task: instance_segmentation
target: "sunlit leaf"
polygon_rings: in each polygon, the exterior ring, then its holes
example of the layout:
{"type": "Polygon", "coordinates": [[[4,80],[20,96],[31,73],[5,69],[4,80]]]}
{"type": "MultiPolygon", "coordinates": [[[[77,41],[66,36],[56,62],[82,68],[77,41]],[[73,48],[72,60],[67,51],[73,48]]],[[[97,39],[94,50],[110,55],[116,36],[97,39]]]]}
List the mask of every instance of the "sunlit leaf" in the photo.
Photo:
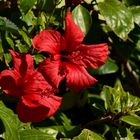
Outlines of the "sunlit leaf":
{"type": "Polygon", "coordinates": [[[34,59],[36,64],[38,64],[44,60],[46,58],[44,56],[40,54],[35,54],[37,55],[33,55],[34,59]]]}
{"type": "Polygon", "coordinates": [[[133,132],[129,131],[131,130],[123,126],[120,126],[119,129],[115,128],[116,127],[111,127],[111,129],[114,139],[116,140],[120,139],[118,140],[134,140],[133,132]]]}
{"type": "Polygon", "coordinates": [[[59,117],[59,121],[62,123],[64,124],[62,125],[69,126],[67,127],[71,126],[71,122],[69,118],[63,113],[62,112],[58,112],[56,115],[58,119],[59,117]]]}
{"type": "Polygon", "coordinates": [[[123,116],[122,115],[121,120],[131,125],[136,126],[140,126],[140,117],[135,115],[125,115],[127,116],[123,116]]]}
{"type": "Polygon", "coordinates": [[[33,12],[34,11],[27,11],[29,12],[25,15],[24,16],[23,14],[21,19],[25,22],[27,22],[25,23],[29,26],[33,26],[35,24],[35,20],[36,18],[33,12]]]}
{"type": "Polygon", "coordinates": [[[139,25],[140,27],[140,6],[132,6],[134,7],[130,7],[130,9],[133,15],[135,23],[139,25]]]}
{"type": "Polygon", "coordinates": [[[24,43],[23,45],[21,41],[22,40],[16,40],[16,42],[15,46],[18,48],[19,52],[23,53],[27,53],[29,49],[29,46],[24,43]]]}
{"type": "Polygon", "coordinates": [[[43,128],[44,127],[39,127],[38,130],[40,130],[42,132],[52,136],[53,138],[57,138],[56,137],[58,133],[58,131],[54,129],[45,127],[43,128]]]}
{"type": "Polygon", "coordinates": [[[85,0],[86,3],[91,3],[93,1],[91,0],[85,0]]]}
{"type": "Polygon", "coordinates": [[[75,22],[85,34],[87,34],[91,26],[92,20],[90,14],[87,9],[80,5],[79,5],[72,11],[72,15],[75,22]]]}
{"type": "Polygon", "coordinates": [[[18,3],[20,11],[25,14],[31,9],[32,9],[32,8],[37,0],[18,0],[18,3]]]}
{"type": "Polygon", "coordinates": [[[15,33],[17,33],[18,29],[18,27],[11,21],[5,17],[1,17],[0,15],[0,30],[5,30],[15,33]]]}
{"type": "Polygon", "coordinates": [[[19,131],[20,136],[20,140],[28,140],[26,139],[31,140],[55,140],[57,139],[53,137],[53,136],[46,133],[40,132],[42,131],[37,130],[33,129],[35,130],[31,129],[33,130],[24,130],[20,132],[19,131]]]}
{"type": "Polygon", "coordinates": [[[65,0],[60,0],[60,3],[59,1],[57,7],[60,8],[64,6],[65,4],[65,0]]]}
{"type": "Polygon", "coordinates": [[[27,35],[25,31],[21,30],[18,31],[20,35],[21,35],[23,39],[27,44],[29,46],[31,46],[31,38],[27,35]]]}
{"type": "Polygon", "coordinates": [[[6,108],[2,102],[0,102],[0,118],[2,121],[4,125],[5,129],[5,131],[4,136],[5,140],[19,140],[17,128],[16,123],[16,117],[14,113],[10,109],[6,108]]]}
{"type": "Polygon", "coordinates": [[[5,61],[7,64],[11,62],[12,58],[10,54],[8,53],[4,53],[4,57],[5,61]]]}
{"type": "Polygon", "coordinates": [[[114,88],[108,86],[104,86],[102,91],[101,94],[102,99],[105,101],[105,106],[106,110],[113,113],[126,112],[136,112],[140,110],[140,98],[137,97],[129,94],[129,93],[124,91],[122,87],[120,82],[118,82],[115,86],[114,88]]]}
{"type": "Polygon", "coordinates": [[[134,23],[132,14],[129,10],[124,4],[117,0],[104,0],[104,1],[99,3],[98,5],[101,13],[104,17],[106,21],[106,22],[110,28],[114,31],[116,35],[120,37],[121,39],[126,40],[130,31],[134,28],[134,23]]]}
{"type": "Polygon", "coordinates": [[[13,50],[14,50],[14,47],[15,45],[13,41],[9,35],[8,32],[6,32],[5,37],[8,43],[13,50]]]}
{"type": "Polygon", "coordinates": [[[90,130],[86,129],[82,130],[82,131],[80,135],[73,138],[72,140],[104,140],[104,138],[98,134],[90,130]]]}

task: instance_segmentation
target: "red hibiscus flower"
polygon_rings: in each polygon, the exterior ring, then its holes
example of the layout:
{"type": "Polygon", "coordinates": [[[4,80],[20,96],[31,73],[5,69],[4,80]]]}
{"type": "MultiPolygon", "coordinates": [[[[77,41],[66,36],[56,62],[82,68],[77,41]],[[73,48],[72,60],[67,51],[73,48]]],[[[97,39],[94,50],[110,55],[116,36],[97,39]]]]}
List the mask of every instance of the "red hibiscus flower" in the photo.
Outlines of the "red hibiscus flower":
{"type": "Polygon", "coordinates": [[[65,0],[65,4],[68,6],[71,6],[72,4],[77,5],[84,1],[85,0],[65,0]]]}
{"type": "Polygon", "coordinates": [[[72,88],[76,91],[78,91],[83,88],[90,86],[97,82],[97,80],[90,75],[86,70],[86,68],[97,68],[105,63],[106,60],[108,55],[108,47],[106,43],[102,44],[90,45],[81,44],[83,40],[84,36],[84,34],[76,24],[75,24],[70,12],[68,12],[66,16],[66,18],[65,22],[66,28],[64,34],[62,35],[58,32],[54,30],[44,30],[39,33],[34,37],[32,41],[33,47],[37,49],[38,50],[49,53],[51,57],[46,59],[41,63],[39,67],[39,71],[43,74],[45,78],[49,80],[54,86],[58,87],[60,81],[66,78],[66,83],[68,88],[72,88]]]}
{"type": "Polygon", "coordinates": [[[17,113],[21,121],[26,122],[38,122],[46,118],[51,116],[56,112],[59,107],[61,103],[61,98],[54,95],[54,91],[55,91],[52,87],[44,78],[41,73],[34,69],[33,64],[33,59],[31,55],[27,54],[23,54],[17,53],[11,50],[10,51],[11,55],[12,53],[13,61],[13,65],[14,65],[12,70],[5,70],[0,73],[0,85],[3,90],[5,93],[13,96],[17,96],[19,97],[19,101],[17,105],[17,113]]]}

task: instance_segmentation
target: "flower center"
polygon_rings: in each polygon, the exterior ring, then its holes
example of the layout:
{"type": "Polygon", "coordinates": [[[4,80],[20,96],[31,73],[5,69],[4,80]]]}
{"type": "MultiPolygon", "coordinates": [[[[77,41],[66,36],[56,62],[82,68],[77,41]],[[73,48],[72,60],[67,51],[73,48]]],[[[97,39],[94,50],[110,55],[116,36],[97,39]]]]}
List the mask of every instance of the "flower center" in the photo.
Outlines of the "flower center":
{"type": "Polygon", "coordinates": [[[60,57],[61,61],[67,61],[68,59],[68,55],[69,55],[66,51],[62,51],[60,52],[61,58],[60,57]]]}

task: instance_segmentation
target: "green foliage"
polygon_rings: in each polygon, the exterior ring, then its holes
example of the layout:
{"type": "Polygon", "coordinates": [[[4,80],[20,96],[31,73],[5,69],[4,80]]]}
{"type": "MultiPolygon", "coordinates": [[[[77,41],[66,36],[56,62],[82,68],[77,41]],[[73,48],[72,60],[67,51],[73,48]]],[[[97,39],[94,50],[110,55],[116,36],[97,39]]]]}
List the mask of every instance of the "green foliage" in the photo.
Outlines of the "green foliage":
{"type": "Polygon", "coordinates": [[[120,128],[119,130],[115,130],[115,128],[111,130],[115,132],[114,133],[113,135],[115,139],[129,140],[134,140],[134,137],[132,132],[128,129],[125,130],[124,128],[120,128]]]}
{"type": "Polygon", "coordinates": [[[22,11],[24,15],[25,14],[31,9],[32,9],[36,1],[37,3],[37,0],[29,0],[31,1],[25,0],[18,0],[19,8],[21,11],[21,13],[22,11]]]}
{"type": "Polygon", "coordinates": [[[136,126],[140,126],[140,117],[135,115],[125,115],[127,116],[123,116],[122,115],[121,120],[131,125],[136,126]]]}
{"type": "Polygon", "coordinates": [[[128,35],[130,31],[134,28],[133,18],[132,14],[128,9],[127,7],[120,2],[116,0],[105,0],[102,2],[100,2],[98,6],[99,6],[101,14],[104,16],[107,23],[110,28],[114,31],[116,35],[125,40],[128,38],[128,35]]]}
{"type": "Polygon", "coordinates": [[[139,25],[140,25],[140,6],[135,6],[133,7],[134,6],[130,7],[130,9],[133,15],[135,23],[139,25]]]}
{"type": "Polygon", "coordinates": [[[0,102],[0,118],[4,124],[5,128],[4,138],[7,140],[11,140],[9,139],[14,140],[18,140],[18,134],[16,124],[16,117],[14,113],[13,115],[13,113],[10,109],[6,108],[2,102],[0,102]]]}
{"type": "Polygon", "coordinates": [[[18,29],[18,28],[15,24],[5,17],[0,17],[0,30],[6,30],[12,32],[17,33],[18,29]]]}
{"type": "Polygon", "coordinates": [[[115,87],[116,88],[107,87],[109,86],[104,86],[102,93],[101,91],[101,96],[102,98],[105,102],[105,108],[107,111],[108,112],[117,113],[121,112],[125,114],[126,113],[130,111],[131,112],[135,112],[140,111],[140,98],[136,97],[133,97],[135,96],[129,94],[129,93],[124,91],[120,83],[118,82],[115,87]]]}
{"type": "Polygon", "coordinates": [[[87,34],[91,26],[92,19],[91,18],[90,14],[87,9],[80,5],[78,6],[74,9],[72,13],[73,17],[73,18],[75,22],[85,34],[87,34]]]}
{"type": "Polygon", "coordinates": [[[36,129],[31,129],[30,123],[25,124],[19,121],[17,115],[16,115],[11,111],[13,110],[11,110],[6,107],[5,106],[1,101],[0,104],[0,119],[1,119],[3,123],[5,128],[5,132],[2,135],[2,137],[6,140],[28,140],[26,139],[33,140],[44,140],[46,139],[51,140],[55,140],[56,138],[56,134],[53,130],[49,129],[44,132],[41,131],[36,129]]]}
{"type": "Polygon", "coordinates": [[[40,31],[44,29],[52,29],[60,31],[61,34],[63,34],[65,15],[68,8],[72,13],[72,15],[75,22],[84,33],[86,38],[82,42],[86,44],[107,43],[109,46],[109,57],[104,65],[97,69],[88,69],[89,73],[98,78],[98,83],[89,88],[82,90],[79,94],[73,93],[75,92],[63,88],[64,84],[59,92],[63,97],[63,101],[59,111],[53,116],[39,123],[22,123],[14,112],[16,110],[15,106],[16,102],[12,97],[6,96],[0,90],[0,139],[9,140],[54,140],[58,139],[75,140],[99,140],[112,138],[112,140],[130,140],[139,139],[140,135],[140,67],[140,2],[137,0],[86,0],[81,4],[77,5],[73,5],[69,8],[65,6],[65,0],[4,0],[0,0],[0,67],[1,71],[7,68],[12,70],[11,56],[7,50],[10,49],[20,52],[29,53],[34,57],[36,67],[46,58],[46,54],[38,52],[32,48],[32,38],[40,31]]]}
{"type": "Polygon", "coordinates": [[[26,139],[31,140],[46,140],[44,139],[51,140],[55,140],[57,139],[52,136],[54,135],[49,134],[36,130],[23,130],[25,131],[21,131],[20,134],[20,140],[28,140],[26,139]]]}
{"type": "Polygon", "coordinates": [[[86,129],[82,130],[82,131],[80,135],[73,138],[73,140],[93,140],[91,139],[96,140],[104,140],[101,136],[94,132],[87,129],[86,129]]]}
{"type": "Polygon", "coordinates": [[[46,11],[50,13],[53,11],[56,6],[58,0],[37,0],[37,6],[42,10],[46,11]]]}

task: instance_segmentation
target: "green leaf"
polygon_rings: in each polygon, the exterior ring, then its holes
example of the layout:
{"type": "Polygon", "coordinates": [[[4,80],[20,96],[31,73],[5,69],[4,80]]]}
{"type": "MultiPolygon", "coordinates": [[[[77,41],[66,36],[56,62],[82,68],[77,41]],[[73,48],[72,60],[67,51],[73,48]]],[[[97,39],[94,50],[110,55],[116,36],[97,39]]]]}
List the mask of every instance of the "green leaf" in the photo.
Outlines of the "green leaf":
{"type": "MultiPolygon", "coordinates": [[[[53,126],[49,126],[49,128],[51,128],[57,131],[59,136],[59,134],[60,134],[65,137],[75,137],[73,136],[77,135],[77,133],[81,131],[81,125],[72,126],[71,124],[71,126],[65,125],[58,125],[58,121],[57,120],[57,125],[53,126]]],[[[63,122],[60,123],[63,124],[63,122]]]]}
{"type": "Polygon", "coordinates": [[[44,56],[40,54],[35,54],[37,55],[33,55],[35,62],[37,65],[45,59],[45,57],[44,56]]]}
{"type": "Polygon", "coordinates": [[[125,115],[127,116],[123,116],[122,115],[121,120],[131,125],[136,126],[140,126],[140,117],[135,115],[125,115]]]}
{"type": "Polygon", "coordinates": [[[117,83],[114,88],[108,86],[104,86],[103,89],[101,93],[101,97],[105,102],[105,107],[108,112],[116,113],[123,112],[127,113],[128,112],[132,112],[134,113],[140,110],[140,98],[134,96],[129,94],[129,93],[124,91],[120,82],[117,82],[117,83]]]}
{"type": "Polygon", "coordinates": [[[130,7],[130,11],[131,11],[134,18],[135,23],[139,25],[140,27],[140,6],[132,6],[134,7],[130,7]]]}
{"type": "Polygon", "coordinates": [[[103,140],[105,139],[98,134],[94,132],[87,129],[86,129],[82,130],[82,131],[80,135],[73,138],[72,140],[103,140]]]}
{"type": "Polygon", "coordinates": [[[120,126],[119,128],[115,127],[112,127],[110,128],[112,133],[115,140],[134,140],[133,132],[132,132],[125,126],[120,126]]]}
{"type": "Polygon", "coordinates": [[[27,44],[29,46],[31,46],[31,38],[27,35],[25,31],[21,30],[18,31],[20,35],[21,35],[23,39],[27,44]]]}
{"type": "Polygon", "coordinates": [[[101,97],[105,102],[105,109],[109,112],[115,112],[113,111],[117,108],[114,108],[113,102],[114,104],[114,98],[112,94],[110,93],[114,93],[115,95],[114,90],[114,89],[110,87],[106,86],[104,86],[102,92],[101,93],[101,97]]]}
{"type": "Polygon", "coordinates": [[[85,0],[85,2],[89,4],[92,3],[92,0],[85,0]]]}
{"type": "Polygon", "coordinates": [[[5,140],[19,140],[17,128],[16,123],[16,117],[15,115],[10,109],[6,108],[4,104],[0,101],[0,118],[2,121],[4,125],[5,129],[5,131],[4,136],[5,140]]]}
{"type": "Polygon", "coordinates": [[[75,22],[80,28],[84,33],[86,35],[88,32],[91,26],[92,22],[92,20],[90,14],[87,9],[80,5],[79,5],[72,11],[72,15],[75,22]]]}
{"type": "Polygon", "coordinates": [[[56,121],[59,121],[62,125],[62,122],[64,126],[71,127],[71,121],[64,113],[60,112],[58,112],[55,117],[57,118],[55,119],[59,119],[56,121]]]}
{"type": "Polygon", "coordinates": [[[23,45],[21,42],[21,40],[16,40],[16,42],[15,46],[18,48],[19,52],[23,53],[27,53],[29,49],[29,46],[24,43],[23,45]]]}
{"type": "Polygon", "coordinates": [[[58,0],[37,0],[37,7],[40,7],[38,8],[49,13],[52,13],[54,9],[56,6],[56,4],[58,0]]]}
{"type": "Polygon", "coordinates": [[[61,8],[61,7],[65,6],[65,0],[61,0],[60,2],[59,0],[59,4],[58,2],[57,8],[61,8]]]}
{"type": "Polygon", "coordinates": [[[118,67],[116,63],[110,58],[108,58],[105,64],[100,67],[101,68],[95,69],[88,69],[88,71],[92,74],[99,74],[97,75],[109,74],[116,73],[118,71],[118,67]]]}
{"type": "Polygon", "coordinates": [[[4,125],[5,129],[5,133],[3,134],[3,138],[6,140],[28,140],[26,139],[31,140],[56,140],[56,138],[57,132],[54,130],[48,129],[44,131],[45,132],[39,130],[33,129],[31,129],[30,124],[31,123],[26,123],[26,124],[19,121],[19,120],[15,114],[10,109],[6,108],[4,104],[0,101],[0,118],[2,121],[4,125]]]}
{"type": "Polygon", "coordinates": [[[135,140],[135,139],[132,132],[128,129],[127,130],[127,138],[123,139],[126,140],[135,140]]]}
{"type": "Polygon", "coordinates": [[[4,53],[4,58],[7,64],[11,62],[12,58],[10,54],[8,53],[4,53]]]}
{"type": "Polygon", "coordinates": [[[20,138],[20,140],[28,140],[26,139],[31,140],[56,140],[56,138],[54,138],[54,136],[50,134],[45,133],[38,130],[34,130],[36,129],[32,130],[34,129],[30,130],[24,130],[19,132],[20,138]]]}
{"type": "Polygon", "coordinates": [[[0,60],[4,59],[3,58],[3,55],[4,51],[2,45],[2,40],[0,38],[0,60]]]}
{"type": "Polygon", "coordinates": [[[6,32],[5,37],[8,43],[13,50],[14,50],[14,47],[15,45],[13,41],[10,37],[8,33],[9,32],[6,32]]]}
{"type": "Polygon", "coordinates": [[[110,28],[114,31],[117,36],[124,40],[126,40],[128,37],[129,32],[134,28],[134,23],[132,14],[126,6],[125,8],[125,5],[117,0],[104,0],[104,1],[99,3],[98,5],[101,13],[104,17],[106,21],[106,22],[110,28]]]}
{"type": "MultiPolygon", "coordinates": [[[[37,23],[40,27],[41,30],[44,30],[46,28],[47,20],[45,12],[41,12],[37,18],[37,23]]],[[[48,18],[49,18],[49,17],[48,16],[48,18]]]]}
{"type": "Polygon", "coordinates": [[[26,14],[31,8],[32,10],[32,8],[37,0],[18,0],[18,5],[21,12],[21,13],[26,14]]]}
{"type": "Polygon", "coordinates": [[[129,92],[125,92],[122,86],[120,81],[118,79],[114,87],[114,88],[118,93],[118,94],[120,97],[120,102],[122,110],[122,112],[126,112],[126,111],[128,112],[129,111],[134,113],[140,111],[140,98],[136,96],[131,95],[129,92]]]}
{"type": "Polygon", "coordinates": [[[5,17],[1,17],[0,15],[0,30],[5,30],[15,33],[17,33],[18,29],[18,27],[11,21],[5,17]]]}
{"type": "Polygon", "coordinates": [[[37,129],[44,133],[50,135],[54,138],[56,138],[56,137],[58,133],[58,131],[49,127],[50,128],[43,127],[45,128],[42,127],[40,127],[37,129]]]}
{"type": "Polygon", "coordinates": [[[33,11],[30,10],[30,12],[29,10],[27,14],[22,16],[22,21],[23,19],[24,23],[25,21],[28,26],[33,26],[35,24],[36,18],[33,12],[33,11]]]}

